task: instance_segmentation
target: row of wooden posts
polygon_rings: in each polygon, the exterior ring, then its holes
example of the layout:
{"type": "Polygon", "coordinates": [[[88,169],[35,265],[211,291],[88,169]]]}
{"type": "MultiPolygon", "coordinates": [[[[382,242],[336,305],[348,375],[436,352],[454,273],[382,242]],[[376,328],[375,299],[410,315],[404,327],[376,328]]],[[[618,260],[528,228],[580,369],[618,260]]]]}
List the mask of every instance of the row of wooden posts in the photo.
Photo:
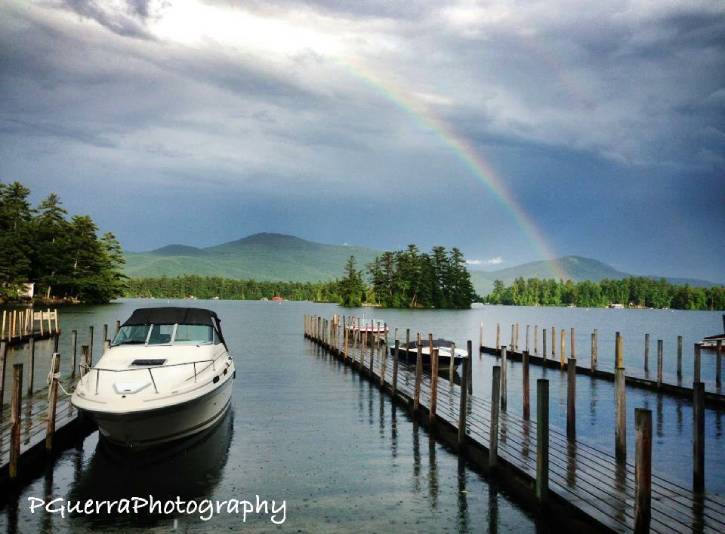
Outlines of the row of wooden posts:
{"type": "MultiPolygon", "coordinates": [[[[652,415],[649,409],[635,408],[635,513],[634,528],[636,532],[648,532],[651,516],[651,477],[652,415]]],[[[359,361],[349,361],[361,370],[365,369],[363,350],[367,328],[346,328],[348,324],[362,324],[354,318],[349,319],[335,315],[330,321],[320,316],[304,315],[304,334],[326,347],[339,351],[346,363],[350,357],[348,344],[357,340],[361,345],[359,361]],[[342,326],[342,340],[338,327],[342,326]]],[[[535,494],[541,505],[545,502],[548,494],[549,450],[549,380],[537,378],[537,412],[536,416],[537,444],[535,494]]],[[[498,462],[498,445],[500,410],[507,411],[507,348],[499,345],[501,352],[501,364],[492,367],[492,397],[488,464],[494,470],[498,462]]],[[[617,332],[615,342],[615,460],[623,468],[626,462],[626,402],[623,357],[623,337],[617,332]]],[[[704,405],[704,384],[698,381],[693,384],[693,490],[700,494],[704,492],[704,405]]],[[[472,343],[469,339],[461,378],[458,430],[458,443],[461,448],[465,445],[467,408],[472,389],[472,343]]],[[[570,356],[567,363],[567,438],[573,442],[576,438],[576,360],[570,356]]],[[[433,335],[428,334],[431,359],[431,377],[429,414],[431,426],[435,423],[437,398],[438,366],[438,352],[433,346],[433,335]]],[[[417,334],[417,352],[414,393],[410,409],[418,413],[423,372],[421,335],[417,334]]],[[[529,351],[523,350],[523,416],[527,421],[530,417],[529,368],[529,351]]],[[[393,398],[397,393],[398,364],[400,344],[395,329],[392,382],[389,386],[393,398]]],[[[384,356],[379,380],[381,387],[385,387],[385,363],[388,358],[384,356]]],[[[371,346],[368,371],[372,379],[374,350],[371,346]]],[[[384,338],[387,352],[387,325],[383,326],[384,338]]],[[[406,329],[406,339],[410,340],[410,329],[406,329]]]]}
{"type": "MultiPolygon", "coordinates": [[[[23,363],[15,363],[13,369],[12,390],[10,404],[11,439],[9,465],[9,476],[12,481],[17,478],[20,455],[22,412],[21,408],[23,395],[23,363]]],[[[56,425],[56,414],[58,399],[58,385],[60,378],[60,354],[58,350],[60,333],[54,333],[53,338],[53,349],[50,366],[45,448],[48,453],[52,452],[56,425]]],[[[81,345],[81,364],[77,366],[77,346],[78,334],[76,329],[71,331],[71,348],[73,359],[71,378],[76,377],[76,368],[81,376],[88,372],[92,365],[93,353],[94,327],[89,325],[88,344],[81,345]]],[[[0,365],[2,365],[0,388],[0,419],[2,416],[2,411],[4,395],[4,372],[7,360],[8,344],[5,340],[0,345],[0,365]]],[[[27,395],[32,397],[33,391],[35,360],[35,339],[30,337],[30,351],[28,363],[30,371],[28,380],[27,395]]],[[[104,350],[111,343],[108,335],[108,325],[104,323],[103,328],[104,350]]],[[[120,322],[116,320],[116,333],[120,327],[120,322]]]]}
{"type": "MultiPolygon", "coordinates": [[[[546,360],[550,353],[551,359],[556,359],[556,346],[558,340],[560,365],[563,369],[567,361],[567,330],[562,328],[557,341],[557,328],[552,326],[550,330],[551,336],[551,351],[547,352],[547,328],[541,328],[541,344],[542,348],[541,357],[546,360]]],[[[539,325],[533,325],[533,353],[529,346],[531,325],[526,324],[525,329],[525,343],[523,352],[539,356],[539,325]]],[[[661,386],[663,379],[664,353],[662,339],[657,339],[656,382],[661,386]]],[[[694,343],[693,382],[701,382],[701,359],[702,343],[694,343]]],[[[590,370],[597,370],[598,360],[598,330],[594,329],[590,336],[591,343],[590,350],[590,370]]],[[[722,341],[718,339],[715,352],[716,364],[716,386],[722,386],[722,341]]],[[[507,349],[519,353],[519,323],[512,323],[511,328],[511,337],[507,349]]],[[[683,346],[683,338],[680,334],[677,338],[676,360],[678,380],[682,378],[683,346]]],[[[644,337],[643,366],[645,373],[649,373],[650,347],[650,334],[646,333],[644,337]]],[[[576,330],[572,327],[570,331],[569,358],[576,359],[576,330]]],[[[496,341],[495,348],[501,351],[501,325],[496,323],[496,341]]],[[[480,324],[479,339],[479,346],[484,347],[484,325],[483,320],[480,324]]]]}
{"type": "Polygon", "coordinates": [[[0,322],[0,340],[10,340],[26,338],[38,334],[41,336],[56,334],[60,332],[57,308],[53,310],[49,308],[44,311],[35,311],[31,308],[21,309],[3,310],[0,322]]]}

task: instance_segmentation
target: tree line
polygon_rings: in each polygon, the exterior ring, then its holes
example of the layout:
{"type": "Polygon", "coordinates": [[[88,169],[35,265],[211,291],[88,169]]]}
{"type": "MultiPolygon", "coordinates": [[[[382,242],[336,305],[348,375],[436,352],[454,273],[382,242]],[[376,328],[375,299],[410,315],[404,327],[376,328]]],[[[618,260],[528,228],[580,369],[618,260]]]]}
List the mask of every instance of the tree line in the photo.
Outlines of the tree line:
{"type": "Polygon", "coordinates": [[[553,306],[604,307],[615,304],[633,307],[660,308],[691,310],[725,310],[725,286],[707,288],[673,284],[664,279],[657,279],[646,277],[628,277],[620,280],[605,279],[598,282],[586,281],[577,282],[548,279],[543,280],[534,278],[530,279],[517,278],[509,287],[499,280],[495,281],[493,291],[485,297],[484,302],[494,304],[540,306],[553,306]]]}
{"type": "Polygon", "coordinates": [[[128,287],[125,294],[130,297],[157,298],[184,298],[193,297],[203,299],[244,300],[259,300],[265,298],[270,299],[276,296],[295,301],[307,300],[318,302],[339,302],[338,281],[310,282],[258,281],[253,279],[241,280],[210,276],[185,275],[174,277],[157,277],[133,278],[128,281],[128,287]]]}
{"type": "Polygon", "coordinates": [[[345,267],[344,275],[339,284],[342,304],[349,306],[360,306],[363,302],[390,308],[468,308],[477,297],[462,252],[455,247],[448,251],[442,246],[434,246],[429,254],[421,252],[416,245],[412,244],[405,250],[384,252],[367,266],[369,285],[365,284],[365,274],[361,271],[357,270],[354,257],[350,257],[345,267]]]}
{"type": "Polygon", "coordinates": [[[0,182],[0,292],[0,300],[6,301],[18,299],[24,292],[24,284],[35,282],[35,294],[49,300],[77,301],[97,303],[107,302],[123,294],[126,279],[121,270],[125,261],[121,247],[112,232],[98,236],[98,227],[89,215],[75,215],[69,218],[58,196],[54,192],[33,208],[29,200],[30,190],[19,182],[7,184],[0,182]]]}

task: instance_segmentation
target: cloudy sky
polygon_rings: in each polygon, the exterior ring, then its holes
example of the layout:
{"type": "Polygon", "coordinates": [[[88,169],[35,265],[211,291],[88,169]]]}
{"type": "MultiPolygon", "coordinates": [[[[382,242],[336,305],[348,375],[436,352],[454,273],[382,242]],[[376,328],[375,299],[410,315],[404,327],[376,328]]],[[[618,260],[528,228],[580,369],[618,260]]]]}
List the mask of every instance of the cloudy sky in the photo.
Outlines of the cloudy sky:
{"type": "Polygon", "coordinates": [[[366,1],[80,0],[26,2],[11,0],[0,4],[0,180],[27,183],[36,200],[56,190],[71,212],[90,213],[104,230],[113,230],[128,250],[145,250],[172,243],[206,246],[260,231],[283,232],[318,241],[392,248],[410,243],[456,245],[483,268],[499,268],[552,255],[574,254],[596,258],[628,272],[725,279],[725,1],[586,1],[578,0],[504,1],[378,0],[366,1]]]}

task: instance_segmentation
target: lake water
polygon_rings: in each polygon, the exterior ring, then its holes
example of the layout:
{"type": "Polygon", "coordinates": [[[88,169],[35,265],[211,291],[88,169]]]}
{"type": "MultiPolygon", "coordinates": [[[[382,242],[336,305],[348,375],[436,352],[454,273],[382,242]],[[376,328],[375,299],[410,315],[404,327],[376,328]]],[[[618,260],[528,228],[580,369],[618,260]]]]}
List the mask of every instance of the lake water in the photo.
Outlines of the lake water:
{"type": "MultiPolygon", "coordinates": [[[[286,500],[286,521],[282,529],[309,532],[354,531],[535,531],[540,525],[506,495],[459,461],[457,456],[433,440],[375,388],[335,360],[326,357],[302,336],[304,313],[328,316],[339,313],[371,316],[371,310],[346,310],[333,305],[232,301],[170,301],[176,305],[205,306],[216,310],[237,366],[232,411],[215,430],[181,446],[134,456],[123,455],[99,442],[95,432],[76,448],[64,452],[45,476],[24,487],[19,498],[0,504],[0,526],[27,532],[127,531],[137,527],[165,533],[175,527],[180,531],[241,530],[241,516],[221,514],[206,522],[195,516],[78,516],[69,518],[28,512],[27,497],[49,495],[71,499],[111,499],[139,496],[225,500],[233,498],[286,500]]],[[[692,343],[722,329],[720,313],[640,310],[593,310],[488,306],[466,311],[420,311],[374,310],[373,316],[404,332],[405,328],[455,340],[462,347],[468,338],[478,343],[480,321],[484,320],[486,345],[494,345],[496,321],[501,323],[502,342],[509,342],[510,322],[520,322],[522,337],[526,324],[576,328],[579,357],[588,356],[590,329],[598,328],[600,368],[611,368],[615,330],[624,334],[627,367],[641,367],[643,333],[652,333],[651,368],[655,368],[655,339],[664,338],[666,370],[673,373],[676,335],[684,335],[685,382],[692,374],[692,343]]],[[[691,480],[691,402],[646,391],[627,388],[629,455],[633,459],[635,406],[652,408],[655,436],[653,448],[654,472],[688,486],[691,480]]],[[[613,451],[614,404],[612,383],[577,377],[577,430],[581,438],[608,452],[613,451]]],[[[96,325],[94,360],[101,352],[102,324],[125,319],[135,307],[165,305],[167,301],[128,300],[108,305],[65,308],[61,311],[63,372],[70,371],[70,330],[79,330],[79,345],[87,342],[87,325],[96,325]]],[[[725,491],[725,450],[723,446],[721,413],[709,408],[706,412],[706,486],[714,493],[725,491]]],[[[550,381],[552,426],[565,427],[566,389],[562,372],[531,366],[531,383],[544,374],[550,381]]],[[[489,398],[492,356],[474,356],[474,394],[489,398]]],[[[508,412],[521,413],[521,364],[509,363],[508,412]]],[[[44,381],[48,364],[47,349],[37,344],[38,387],[44,381]]],[[[272,530],[268,517],[249,516],[245,529],[272,530]]],[[[714,377],[713,355],[704,353],[703,377],[714,377]]],[[[25,362],[28,352],[21,350],[11,356],[25,362]]]]}

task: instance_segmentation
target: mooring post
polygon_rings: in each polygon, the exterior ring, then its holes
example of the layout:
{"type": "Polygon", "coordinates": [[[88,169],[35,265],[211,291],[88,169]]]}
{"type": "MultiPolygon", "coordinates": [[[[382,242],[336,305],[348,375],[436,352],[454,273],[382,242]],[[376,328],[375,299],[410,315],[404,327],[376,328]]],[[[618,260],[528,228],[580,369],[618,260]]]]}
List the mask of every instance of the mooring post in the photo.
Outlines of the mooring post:
{"type": "Polygon", "coordinates": [[[399,346],[400,344],[398,339],[395,339],[395,344],[393,364],[392,390],[392,396],[394,400],[397,393],[398,371],[399,346]]]}
{"type": "Polygon", "coordinates": [[[0,418],[2,415],[4,399],[4,388],[7,362],[8,342],[4,341],[0,341],[0,418]]]}
{"type": "Polygon", "coordinates": [[[657,341],[657,384],[658,388],[661,388],[663,380],[663,340],[659,339],[657,341]]]}
{"type": "Polygon", "coordinates": [[[615,389],[616,407],[615,430],[615,455],[617,462],[622,464],[626,462],[626,413],[625,374],[623,358],[623,338],[617,331],[615,341],[615,389]]]}
{"type": "Polygon", "coordinates": [[[697,493],[703,493],[705,488],[705,408],[704,404],[705,398],[705,392],[704,383],[698,381],[693,384],[693,491],[697,493]]]}
{"type": "Polygon", "coordinates": [[[721,386],[722,362],[722,340],[718,340],[716,343],[716,385],[721,386]]]}
{"type": "Polygon", "coordinates": [[[649,370],[649,364],[648,366],[649,358],[650,337],[650,333],[646,333],[645,335],[644,348],[644,370],[646,374],[649,370]]]}
{"type": "Polygon", "coordinates": [[[518,352],[519,344],[518,346],[519,338],[519,322],[515,323],[515,334],[514,347],[514,351],[518,352]]]}
{"type": "Polygon", "coordinates": [[[545,328],[543,328],[542,331],[542,357],[544,361],[547,359],[547,332],[545,328]]]}
{"type": "Polygon", "coordinates": [[[388,355],[388,342],[387,327],[387,323],[384,323],[384,343],[382,347],[381,373],[380,378],[380,385],[384,390],[385,383],[385,379],[388,355]]]}
{"type": "Polygon", "coordinates": [[[51,362],[51,382],[49,388],[48,410],[47,421],[45,445],[46,451],[52,451],[55,428],[56,413],[58,393],[58,385],[60,365],[60,353],[54,353],[51,362]]]}
{"type": "Polygon", "coordinates": [[[526,326],[525,335],[525,352],[529,352],[529,337],[530,325],[527,324],[526,326]]]}
{"type": "Polygon", "coordinates": [[[434,347],[431,351],[431,365],[432,369],[431,376],[431,393],[429,415],[429,423],[432,427],[436,423],[437,403],[438,375],[438,361],[439,349],[434,347]]]}
{"type": "Polygon", "coordinates": [[[59,339],[60,335],[58,332],[54,332],[56,333],[53,333],[53,352],[59,352],[59,339]]]}
{"type": "Polygon", "coordinates": [[[567,437],[570,441],[574,441],[576,438],[576,416],[575,412],[576,398],[576,358],[569,358],[567,368],[567,437]]]}
{"type": "Polygon", "coordinates": [[[500,399],[501,409],[506,412],[507,406],[507,350],[503,346],[501,355],[500,378],[500,399]]]}
{"type": "Polygon", "coordinates": [[[76,372],[77,360],[77,330],[72,330],[71,335],[72,362],[72,368],[71,377],[75,377],[76,372]]]}
{"type": "Polygon", "coordinates": [[[651,411],[637,408],[635,412],[636,445],[635,458],[635,488],[634,533],[649,533],[651,514],[651,474],[652,422],[651,411]]]}
{"type": "Polygon", "coordinates": [[[595,371],[597,366],[598,353],[597,330],[595,328],[591,335],[591,356],[590,367],[591,371],[595,371]]]}
{"type": "Polygon", "coordinates": [[[35,354],[36,350],[35,343],[35,337],[31,335],[29,339],[29,359],[28,388],[27,390],[28,396],[32,396],[34,389],[34,376],[35,354]]]}
{"type": "Polygon", "coordinates": [[[497,353],[500,349],[500,325],[501,324],[497,323],[496,328],[496,347],[497,353]]]}
{"type": "Polygon", "coordinates": [[[530,402],[529,379],[529,352],[525,351],[522,356],[523,368],[522,372],[523,382],[523,418],[527,421],[530,417],[530,402]]]}
{"type": "Polygon", "coordinates": [[[534,355],[538,355],[538,329],[539,329],[538,325],[534,325],[534,337],[533,341],[534,349],[534,355]]]}
{"type": "Polygon", "coordinates": [[[511,325],[511,336],[509,349],[512,351],[515,351],[514,337],[515,333],[515,325],[513,322],[511,325]]]}
{"type": "MultiPolygon", "coordinates": [[[[369,366],[369,372],[371,379],[374,377],[374,355],[377,347],[376,338],[374,331],[373,331],[371,339],[370,347],[369,366]]],[[[371,329],[373,329],[375,325],[371,324],[371,329]]]]}
{"type": "Polygon", "coordinates": [[[697,383],[701,381],[701,347],[699,343],[694,343],[694,361],[693,382],[697,383]]]}
{"type": "Polygon", "coordinates": [[[93,353],[94,333],[94,327],[90,325],[89,330],[89,351],[91,362],[93,358],[93,353]]]}
{"type": "Polygon", "coordinates": [[[552,326],[551,331],[551,355],[552,359],[555,359],[556,355],[556,332],[555,327],[552,326]]]}
{"type": "Polygon", "coordinates": [[[471,365],[472,357],[472,343],[469,339],[467,343],[468,357],[464,360],[463,365],[462,380],[460,388],[459,407],[458,434],[458,439],[459,451],[465,446],[466,430],[467,405],[468,399],[468,369],[471,365]]]}
{"type": "Polygon", "coordinates": [[[683,343],[683,339],[681,335],[677,337],[677,377],[680,381],[682,377],[682,365],[683,343]]]}
{"type": "Polygon", "coordinates": [[[483,321],[480,322],[479,337],[479,354],[480,352],[481,347],[482,349],[484,343],[483,336],[483,321]]]}
{"type": "Polygon", "coordinates": [[[489,459],[488,463],[489,469],[495,469],[497,465],[498,453],[497,455],[498,444],[499,422],[499,408],[501,401],[501,366],[494,366],[492,370],[492,391],[491,414],[490,432],[489,441],[489,459]]]}
{"type": "Polygon", "coordinates": [[[547,379],[537,379],[537,428],[536,483],[535,487],[536,497],[540,505],[543,505],[547,498],[548,494],[549,462],[549,383],[547,379]]]}
{"type": "Polygon", "coordinates": [[[104,341],[109,339],[108,336],[108,325],[109,324],[105,323],[103,325],[103,339],[104,341]]]}
{"type": "Polygon", "coordinates": [[[415,380],[414,399],[413,410],[417,413],[419,407],[420,397],[420,393],[422,377],[422,349],[421,338],[420,333],[417,333],[417,350],[416,369],[415,380]]]}
{"type": "Polygon", "coordinates": [[[562,370],[565,364],[566,352],[566,334],[565,329],[562,328],[560,331],[560,352],[559,356],[560,360],[560,366],[562,370]]]}
{"type": "Polygon", "coordinates": [[[11,437],[9,465],[9,479],[16,479],[18,472],[18,464],[20,456],[21,418],[22,393],[23,371],[23,364],[16,363],[13,367],[13,381],[11,401],[11,437]]]}
{"type": "Polygon", "coordinates": [[[81,354],[83,362],[84,370],[81,374],[82,377],[89,372],[92,362],[88,345],[81,345],[81,354]]]}
{"type": "MultiPolygon", "coordinates": [[[[452,343],[450,348],[449,369],[448,367],[449,373],[448,380],[451,387],[454,382],[455,367],[454,362],[455,364],[455,352],[456,348],[455,343],[452,343]]],[[[480,349],[479,354],[480,356],[480,349]]]]}
{"type": "Polygon", "coordinates": [[[115,327],[114,338],[116,334],[117,335],[120,329],[121,325],[120,320],[116,320],[115,323],[115,327]]]}
{"type": "Polygon", "coordinates": [[[576,360],[575,344],[575,329],[576,328],[572,327],[570,333],[570,357],[575,360],[576,360]]]}

